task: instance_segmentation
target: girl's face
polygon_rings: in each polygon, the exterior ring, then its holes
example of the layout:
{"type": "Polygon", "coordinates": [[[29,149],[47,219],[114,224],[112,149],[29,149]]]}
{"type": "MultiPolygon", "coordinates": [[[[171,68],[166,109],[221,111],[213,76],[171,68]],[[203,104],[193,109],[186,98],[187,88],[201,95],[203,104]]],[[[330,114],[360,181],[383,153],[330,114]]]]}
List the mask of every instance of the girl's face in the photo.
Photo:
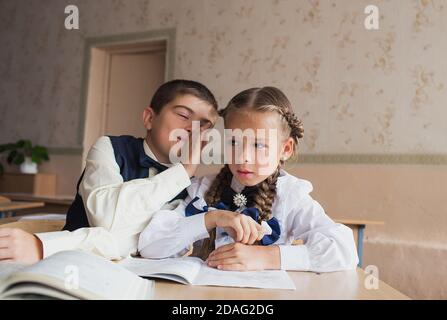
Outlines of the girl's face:
{"type": "Polygon", "coordinates": [[[245,109],[227,115],[225,122],[225,129],[236,130],[231,132],[241,131],[245,134],[227,134],[225,139],[225,149],[226,155],[232,155],[228,158],[229,162],[229,168],[233,175],[242,185],[249,186],[253,186],[261,182],[271,175],[277,168],[281,160],[285,160],[291,156],[293,152],[293,139],[285,134],[283,126],[278,113],[271,111],[262,112],[249,109],[245,109]],[[254,133],[252,135],[244,133],[254,133]]]}

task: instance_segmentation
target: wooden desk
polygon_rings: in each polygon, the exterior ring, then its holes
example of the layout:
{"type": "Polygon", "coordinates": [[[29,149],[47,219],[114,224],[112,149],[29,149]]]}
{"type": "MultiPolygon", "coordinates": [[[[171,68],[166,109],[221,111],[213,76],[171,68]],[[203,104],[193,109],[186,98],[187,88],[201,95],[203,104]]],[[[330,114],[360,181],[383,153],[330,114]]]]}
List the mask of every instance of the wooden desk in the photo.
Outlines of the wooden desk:
{"type": "Polygon", "coordinates": [[[0,205],[0,218],[3,218],[5,214],[15,211],[20,210],[35,208],[40,208],[42,207],[46,204],[42,202],[34,202],[14,201],[10,201],[8,202],[1,202],[0,205]]]}
{"type": "Polygon", "coordinates": [[[30,209],[24,210],[20,212],[20,215],[24,214],[43,213],[41,212],[50,213],[66,213],[75,198],[72,196],[66,196],[62,195],[54,196],[40,196],[24,193],[1,193],[0,195],[8,198],[14,201],[25,201],[44,202],[44,207],[38,209],[40,210],[30,209]]]}
{"type": "MultiPolygon", "coordinates": [[[[262,299],[266,300],[279,299],[378,299],[409,299],[408,297],[381,281],[379,281],[378,289],[368,289],[365,287],[366,275],[362,269],[358,268],[356,270],[319,274],[308,272],[288,272],[294,282],[297,290],[271,290],[244,288],[189,286],[169,281],[157,279],[155,283],[155,299],[246,299],[262,299]]],[[[22,220],[18,221],[18,217],[13,218],[0,219],[0,227],[16,227],[32,233],[54,231],[61,230],[66,221],[62,220],[22,220]]]]}
{"type": "Polygon", "coordinates": [[[229,299],[238,300],[242,299],[267,300],[287,300],[292,299],[296,300],[317,299],[365,300],[407,300],[410,298],[379,280],[379,284],[378,289],[366,289],[365,282],[367,276],[362,269],[358,268],[356,270],[319,274],[308,272],[288,272],[295,284],[297,290],[274,290],[243,288],[216,287],[206,286],[189,286],[165,280],[155,280],[155,294],[154,298],[158,300],[177,299],[193,300],[216,299],[229,299]]]}
{"type": "Polygon", "coordinates": [[[363,243],[364,231],[367,225],[384,225],[383,221],[356,220],[353,219],[334,219],[335,222],[343,224],[349,227],[353,230],[354,234],[354,239],[357,244],[357,251],[359,259],[359,263],[358,266],[361,267],[363,266],[363,243]]]}

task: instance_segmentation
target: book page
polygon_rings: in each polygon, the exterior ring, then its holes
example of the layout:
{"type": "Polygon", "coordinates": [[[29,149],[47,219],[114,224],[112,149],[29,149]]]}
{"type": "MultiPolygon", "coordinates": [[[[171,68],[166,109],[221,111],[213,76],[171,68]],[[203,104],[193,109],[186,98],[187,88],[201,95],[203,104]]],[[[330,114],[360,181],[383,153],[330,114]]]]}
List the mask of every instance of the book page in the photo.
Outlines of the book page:
{"type": "Polygon", "coordinates": [[[74,250],[59,252],[33,265],[11,275],[7,281],[10,285],[15,283],[26,282],[34,282],[54,287],[75,297],[90,299],[147,299],[151,297],[153,292],[153,282],[140,278],[134,274],[112,262],[100,257],[83,252],[74,250]]]}
{"type": "Polygon", "coordinates": [[[190,257],[175,258],[161,259],[157,260],[153,259],[137,258],[129,257],[117,263],[119,265],[136,274],[143,277],[153,277],[166,279],[179,282],[185,284],[192,284],[200,269],[202,260],[200,258],[190,257]]]}
{"type": "Polygon", "coordinates": [[[292,280],[285,270],[260,271],[224,271],[209,267],[199,258],[194,257],[172,258],[158,260],[139,258],[129,258],[119,262],[119,264],[131,271],[141,276],[152,277],[156,277],[176,281],[184,284],[221,286],[278,289],[288,289],[295,290],[296,288],[292,280]]]}
{"type": "Polygon", "coordinates": [[[15,285],[8,289],[7,293],[0,298],[7,299],[22,300],[26,299],[41,300],[52,300],[56,299],[65,300],[74,300],[77,298],[61,291],[48,286],[36,283],[20,283],[15,285]]]}
{"type": "Polygon", "coordinates": [[[18,271],[27,267],[27,265],[23,264],[16,263],[12,262],[0,262],[0,289],[1,287],[1,283],[9,276],[13,273],[18,271]]]}
{"type": "Polygon", "coordinates": [[[268,289],[283,289],[296,290],[295,284],[286,271],[282,270],[249,271],[224,271],[209,267],[204,263],[203,263],[199,273],[193,284],[196,285],[209,285],[218,286],[241,287],[261,288],[268,289]]]}

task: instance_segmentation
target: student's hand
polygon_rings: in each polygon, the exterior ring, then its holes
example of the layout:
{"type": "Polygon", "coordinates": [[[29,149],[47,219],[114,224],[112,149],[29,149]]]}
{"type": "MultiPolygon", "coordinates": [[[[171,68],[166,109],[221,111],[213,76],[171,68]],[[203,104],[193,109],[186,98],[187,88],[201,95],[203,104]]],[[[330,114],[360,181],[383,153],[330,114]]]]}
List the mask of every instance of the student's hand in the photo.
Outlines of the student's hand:
{"type": "Polygon", "coordinates": [[[277,245],[269,246],[246,245],[241,243],[233,243],[222,246],[210,253],[209,257],[206,261],[209,266],[222,270],[237,271],[261,270],[274,269],[281,269],[280,258],[280,249],[277,245]]]}
{"type": "Polygon", "coordinates": [[[256,240],[261,240],[264,235],[262,226],[250,217],[240,213],[224,210],[214,210],[205,214],[205,224],[208,231],[218,227],[224,228],[227,233],[237,242],[239,242],[252,245],[256,240]]]}
{"type": "Polygon", "coordinates": [[[9,261],[21,263],[32,264],[37,262],[43,258],[43,247],[39,238],[32,234],[17,228],[0,228],[0,261],[9,261]]]}
{"type": "Polygon", "coordinates": [[[200,135],[197,136],[197,140],[193,142],[193,138],[191,134],[189,137],[189,151],[188,160],[183,165],[185,169],[190,177],[194,176],[195,173],[201,161],[201,152],[203,148],[207,141],[203,141],[204,139],[205,132],[201,132],[200,135]]]}

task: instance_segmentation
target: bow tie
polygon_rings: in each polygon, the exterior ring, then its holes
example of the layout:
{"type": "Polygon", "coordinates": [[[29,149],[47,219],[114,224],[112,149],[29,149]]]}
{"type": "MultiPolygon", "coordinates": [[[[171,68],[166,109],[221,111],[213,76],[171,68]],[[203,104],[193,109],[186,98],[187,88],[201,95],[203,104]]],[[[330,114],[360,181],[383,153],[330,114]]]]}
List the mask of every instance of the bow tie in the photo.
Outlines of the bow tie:
{"type": "Polygon", "coordinates": [[[159,173],[164,171],[169,168],[168,167],[156,161],[145,154],[141,154],[139,158],[139,162],[140,166],[147,168],[155,168],[158,172],[159,173]]]}
{"type": "MultiPolygon", "coordinates": [[[[279,238],[281,233],[280,226],[278,220],[274,217],[273,217],[266,222],[272,230],[272,233],[269,235],[265,235],[260,241],[262,245],[270,245],[276,242],[279,238]]],[[[185,216],[188,217],[197,214],[209,211],[209,206],[205,205],[200,209],[196,208],[194,205],[200,198],[196,196],[187,206],[185,209],[185,216]]],[[[242,214],[249,216],[254,220],[259,223],[259,219],[260,213],[258,209],[254,207],[249,207],[244,209],[241,213],[242,214]]],[[[216,209],[225,210],[231,210],[227,205],[220,201],[215,207],[216,209]]]]}
{"type": "MultiPolygon", "coordinates": [[[[155,168],[157,171],[157,173],[160,173],[168,169],[168,167],[156,161],[145,154],[141,154],[139,158],[139,162],[140,166],[148,169],[151,168],[155,168]]],[[[171,202],[178,199],[182,199],[182,200],[186,198],[188,194],[186,189],[184,189],[172,199],[169,201],[171,202]]]]}

